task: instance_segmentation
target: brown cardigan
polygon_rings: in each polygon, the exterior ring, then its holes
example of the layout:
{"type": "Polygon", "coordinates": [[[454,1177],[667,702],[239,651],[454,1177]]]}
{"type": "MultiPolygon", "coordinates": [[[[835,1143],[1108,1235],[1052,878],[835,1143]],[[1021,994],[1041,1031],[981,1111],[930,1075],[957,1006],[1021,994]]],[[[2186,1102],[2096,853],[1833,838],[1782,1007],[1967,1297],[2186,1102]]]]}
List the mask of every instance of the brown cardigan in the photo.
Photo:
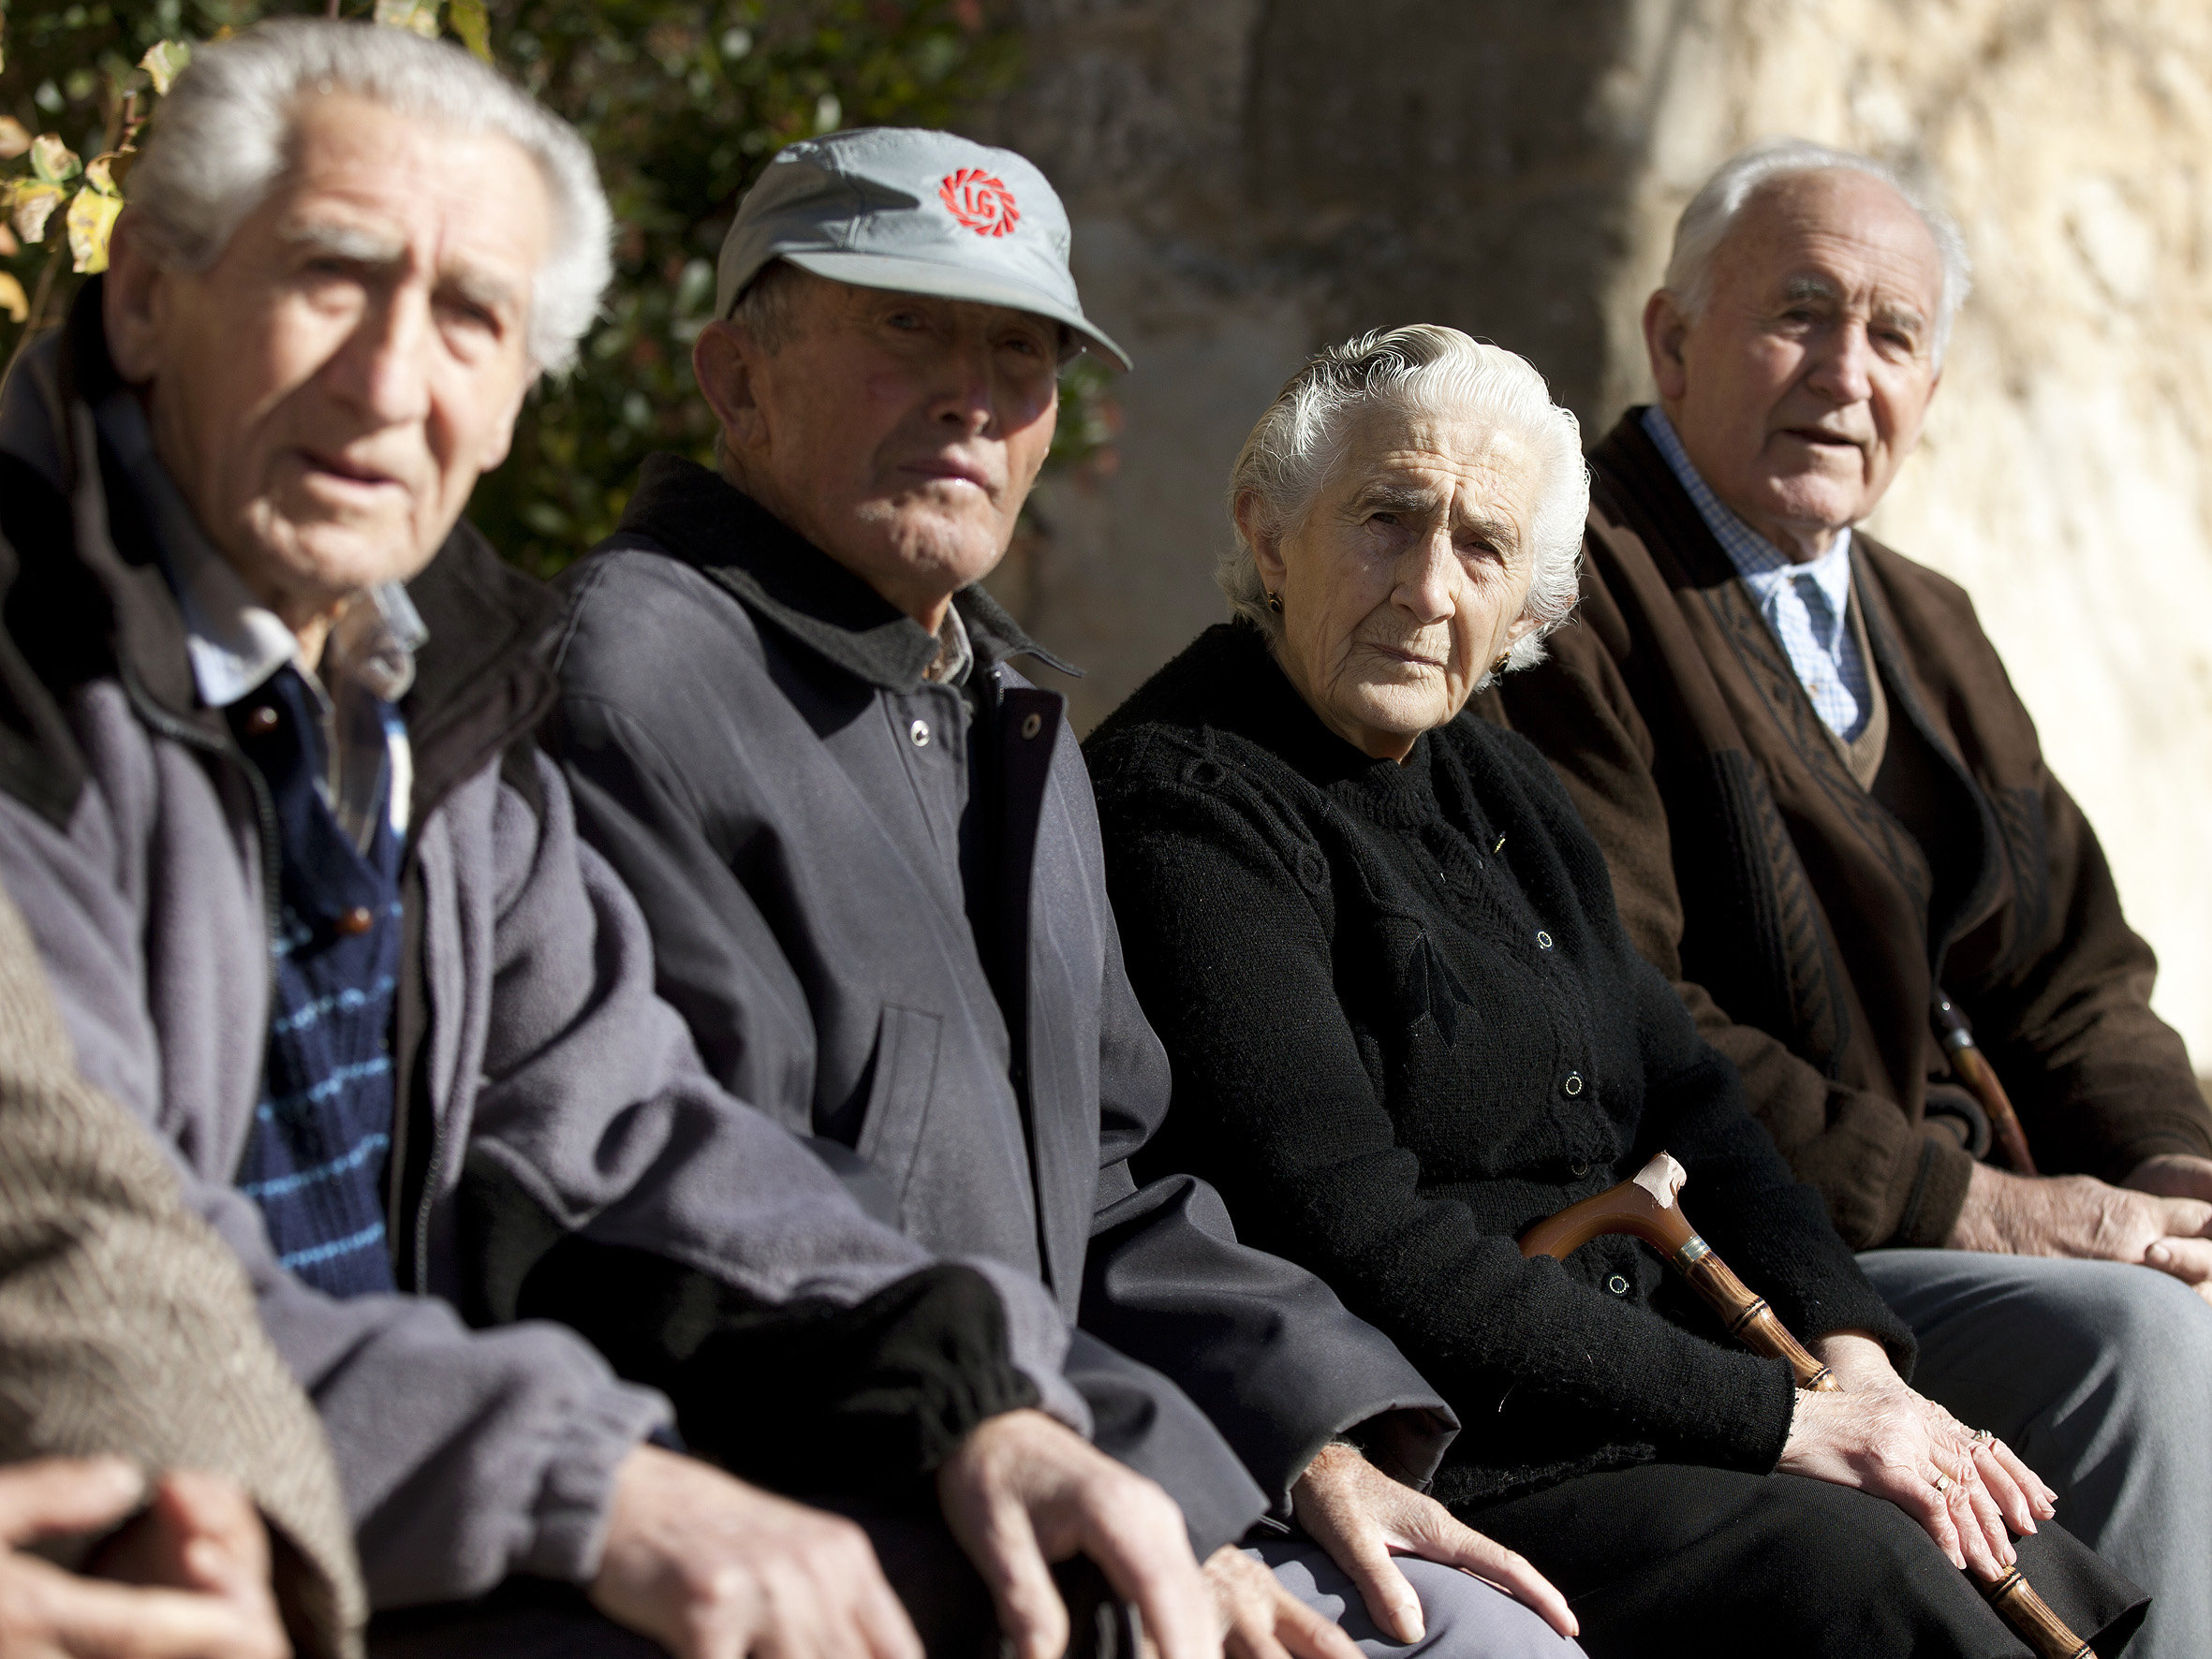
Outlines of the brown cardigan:
{"type": "Polygon", "coordinates": [[[1853,605],[1880,671],[1890,726],[1879,777],[1861,785],[1729,561],[1631,410],[1597,448],[1578,620],[1553,637],[1550,660],[1483,695],[1474,707],[1543,748],[1605,853],[1630,937],[1676,984],[1703,1033],[1742,1070],[1755,1110],[1852,1245],[1941,1245],[1961,1208],[1971,1160],[1954,1134],[1924,1119],[1927,1079],[1944,1070],[1926,1014],[1939,972],[2007,1084],[2043,1173],[2083,1171],[2116,1181],[2153,1152],[2212,1154],[2212,1121],[2179,1037],[2148,1009],[2156,962],[2123,919],[2106,862],[2087,819],[2044,765],[2035,729],[1962,588],[1859,534],[1852,538],[1853,605]]]}
{"type": "Polygon", "coordinates": [[[195,1468],[228,1474],[250,1492],[272,1527],[273,1591],[301,1659],[359,1659],[366,1607],[337,1477],[314,1409],[258,1326],[251,1286],[231,1251],[186,1207],[171,1167],[129,1112],[83,1082],[33,941],[13,902],[0,892],[0,1462],[48,1455],[121,1454],[149,1469],[195,1468]]]}

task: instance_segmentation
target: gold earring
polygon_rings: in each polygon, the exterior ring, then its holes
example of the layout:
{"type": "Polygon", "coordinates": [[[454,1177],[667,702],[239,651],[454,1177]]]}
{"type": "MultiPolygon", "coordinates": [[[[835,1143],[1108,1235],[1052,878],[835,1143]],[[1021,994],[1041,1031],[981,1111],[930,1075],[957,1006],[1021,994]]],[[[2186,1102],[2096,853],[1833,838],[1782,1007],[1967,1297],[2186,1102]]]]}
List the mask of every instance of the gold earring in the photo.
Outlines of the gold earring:
{"type": "Polygon", "coordinates": [[[1498,676],[1505,672],[1512,654],[1510,650],[1498,657],[1492,667],[1490,674],[1494,677],[1498,676]]]}
{"type": "Polygon", "coordinates": [[[1283,606],[1280,595],[1276,592],[1269,591],[1266,595],[1266,602],[1269,609],[1273,614],[1279,616],[1283,614],[1283,606]]]}

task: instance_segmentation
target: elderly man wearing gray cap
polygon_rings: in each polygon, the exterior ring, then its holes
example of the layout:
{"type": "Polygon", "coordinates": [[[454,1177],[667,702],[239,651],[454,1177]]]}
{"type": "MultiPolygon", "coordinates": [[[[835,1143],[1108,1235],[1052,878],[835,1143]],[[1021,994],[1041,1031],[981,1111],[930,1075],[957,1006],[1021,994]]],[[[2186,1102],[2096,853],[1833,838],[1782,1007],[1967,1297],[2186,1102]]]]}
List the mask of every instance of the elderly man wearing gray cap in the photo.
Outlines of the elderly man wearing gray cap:
{"type": "MultiPolygon", "coordinates": [[[[976,584],[1002,558],[1054,433],[1058,368],[1083,348],[1126,367],[1126,355],[1084,314],[1068,265],[1069,224],[1047,181],[1021,156],[937,132],[850,131],[785,149],[740,208],[719,262],[719,317],[696,343],[698,381],[720,422],[719,473],[666,454],[648,459],[619,532],[570,573],[560,705],[546,740],[565,764],[585,833],[627,878],[654,927],[660,989],[681,1009],[719,1080],[806,1136],[880,1212],[932,1249],[1005,1262],[1047,1285],[1073,1331],[1065,1372],[1089,1407],[1095,1443],[1175,1497],[1238,1653],[1338,1655],[1411,1641],[1487,1655],[1568,1652],[1574,1619],[1548,1582],[1417,1492],[1457,1425],[1391,1343],[1302,1270],[1240,1245],[1217,1195],[1186,1176],[1136,1184],[1128,1162],[1161,1123],[1170,1095],[1167,1062],[1128,984],[1102,879],[1096,814],[1060,695],[1035,687],[1010,666],[1019,654],[1054,664],[976,584]],[[1301,1529],[1241,1549],[1267,1517],[1301,1529]],[[1458,1568],[1505,1584],[1523,1607],[1458,1568]]],[[[1037,1597],[998,1583],[1001,1620],[1025,1653],[1045,1652],[1037,1597]]],[[[557,1312],[589,1331],[624,1326],[581,1295],[557,1312]]],[[[1089,1548],[1113,1573],[1111,1528],[1089,1548]]]]}

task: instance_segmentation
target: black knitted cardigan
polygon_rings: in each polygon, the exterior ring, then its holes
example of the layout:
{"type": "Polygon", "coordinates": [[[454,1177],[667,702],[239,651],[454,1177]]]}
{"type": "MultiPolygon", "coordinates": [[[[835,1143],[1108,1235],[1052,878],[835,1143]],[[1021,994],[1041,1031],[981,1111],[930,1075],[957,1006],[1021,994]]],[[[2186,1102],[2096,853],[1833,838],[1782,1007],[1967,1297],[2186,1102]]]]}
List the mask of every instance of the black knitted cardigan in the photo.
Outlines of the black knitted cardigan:
{"type": "Polygon", "coordinates": [[[1619,1181],[1663,1149],[1688,1166],[1687,1210],[1703,1234],[1802,1337],[1864,1329],[1910,1366],[1912,1337],[1865,1279],[1810,1189],[1794,1183],[1726,1061],[1699,1039],[1675,994],[1622,932],[1602,857],[1539,753],[1521,739],[1465,715],[1419,740],[1404,765],[1369,759],[1324,727],[1286,680],[1256,630],[1241,623],[1212,627],[1112,715],[1084,745],[1099,796],[1110,885],[1130,976],[1174,1064],[1174,1106],[1148,1161],[1214,1181],[1246,1242],[1302,1262],[1394,1340],[1456,1409],[1465,1427],[1436,1480],[1438,1496],[1462,1509],[1593,1471],[1662,1460],[1765,1473],[1779,1458],[1792,1412],[1787,1368],[1734,1347],[1641,1243],[1598,1240],[1565,1264],[1523,1261],[1512,1240],[1533,1222],[1619,1181]]]}

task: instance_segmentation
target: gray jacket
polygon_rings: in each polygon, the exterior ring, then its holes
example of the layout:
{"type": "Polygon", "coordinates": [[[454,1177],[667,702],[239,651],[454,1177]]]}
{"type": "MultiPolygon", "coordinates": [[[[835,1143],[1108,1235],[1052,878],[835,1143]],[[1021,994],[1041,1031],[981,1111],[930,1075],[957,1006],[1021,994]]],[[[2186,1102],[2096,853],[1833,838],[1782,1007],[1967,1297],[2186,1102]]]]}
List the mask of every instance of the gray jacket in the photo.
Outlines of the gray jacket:
{"type": "MultiPolygon", "coordinates": [[[[276,1268],[254,1207],[229,1185],[251,1125],[267,1030],[273,830],[264,789],[216,712],[197,705],[179,617],[139,503],[100,449],[92,410],[119,389],[99,331],[96,283],[76,308],[62,349],[25,361],[0,413],[0,582],[8,627],[0,646],[0,875],[36,937],[87,1079],[133,1109],[174,1153],[190,1199],[246,1265],[264,1327],[316,1402],[334,1446],[373,1602],[385,1608],[473,1596],[515,1573],[582,1582],[596,1571],[612,1472],[641,1439],[671,1419],[661,1393],[624,1383],[580,1335],[547,1323],[469,1329],[454,1304],[490,1317],[514,1303],[496,1285],[528,1268],[496,1240],[469,1248],[470,1193],[520,1197],[539,1223],[538,1254],[559,1238],[712,1278],[716,1294],[755,1307],[853,1308],[932,1263],[924,1249],[866,1216],[815,1156],[706,1076],[681,1019],[653,993],[649,939],[637,908],[604,862],[576,841],[566,785],[525,739],[552,695],[539,647],[557,612],[545,590],[504,566],[465,524],[409,589],[432,631],[404,708],[415,751],[414,808],[406,871],[406,941],[393,1043],[400,1098],[394,1116],[390,1226],[403,1294],[332,1300],[276,1268]]],[[[1059,1373],[1069,1339],[1055,1310],[1023,1275],[981,1264],[1004,1316],[1000,1343],[1029,1399],[1087,1427],[1085,1407],[1059,1373]]]]}
{"type": "MultiPolygon", "coordinates": [[[[1171,1093],[1167,1061],[1128,983],[1105,892],[1095,806],[1060,695],[1030,686],[1004,659],[1033,647],[979,589],[957,597],[978,660],[967,692],[922,678],[937,644],[923,629],[715,475],[671,456],[650,458],[619,534],[565,578],[572,609],[559,660],[563,700],[543,739],[569,769],[581,826],[636,892],[655,932],[662,992],[683,1012],[717,1078],[792,1127],[854,1148],[900,1226],[934,1249],[995,1256],[1041,1279],[1083,1333],[1160,1372],[1201,1407],[1278,1511],[1290,1483],[1332,1435],[1351,1432],[1385,1467],[1423,1481],[1457,1426],[1447,1407],[1390,1343],[1304,1270],[1240,1245],[1213,1189],[1186,1177],[1136,1185],[1128,1161],[1161,1123],[1171,1093]]],[[[1150,1376],[1111,1410],[1094,1394],[1106,1446],[1175,1492],[1202,1548],[1258,1514],[1249,1485],[1220,1462],[1147,1442],[1167,1383],[1150,1376]]]]}

